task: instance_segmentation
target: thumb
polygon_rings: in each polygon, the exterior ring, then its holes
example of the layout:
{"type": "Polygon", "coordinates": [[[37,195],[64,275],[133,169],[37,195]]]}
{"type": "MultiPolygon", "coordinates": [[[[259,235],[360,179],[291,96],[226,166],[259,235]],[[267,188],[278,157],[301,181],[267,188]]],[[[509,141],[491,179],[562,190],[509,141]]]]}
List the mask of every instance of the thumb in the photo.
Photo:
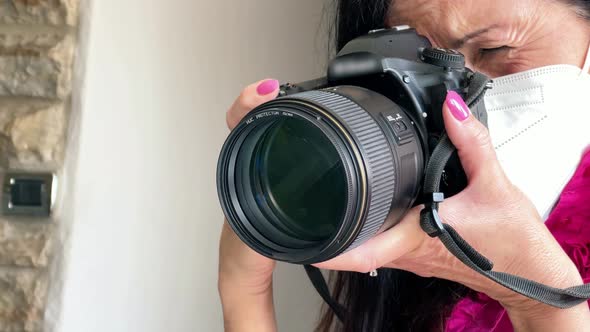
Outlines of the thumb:
{"type": "Polygon", "coordinates": [[[489,175],[495,173],[499,169],[494,148],[491,141],[488,129],[476,118],[473,115],[461,97],[455,91],[449,91],[446,98],[443,108],[443,116],[447,133],[452,142],[456,147],[463,167],[467,176],[470,181],[484,174],[489,175]]]}

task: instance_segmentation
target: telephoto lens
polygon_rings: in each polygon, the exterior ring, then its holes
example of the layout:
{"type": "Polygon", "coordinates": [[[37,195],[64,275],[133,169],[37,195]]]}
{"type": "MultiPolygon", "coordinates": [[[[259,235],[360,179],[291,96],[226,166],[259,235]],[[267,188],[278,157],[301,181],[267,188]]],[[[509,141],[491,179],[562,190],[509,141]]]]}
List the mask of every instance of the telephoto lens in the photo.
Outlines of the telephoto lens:
{"type": "Polygon", "coordinates": [[[243,241],[260,253],[273,259],[302,264],[308,264],[327,260],[361,243],[389,225],[385,222],[390,211],[394,214],[387,220],[396,220],[410,207],[419,187],[424,155],[416,131],[402,109],[386,97],[362,87],[350,86],[340,86],[321,90],[304,92],[281,98],[258,107],[245,118],[231,134],[224,146],[219,166],[219,186],[222,204],[230,224],[243,241]]]}
{"type": "MultiPolygon", "coordinates": [[[[447,91],[451,90],[466,96],[475,73],[464,67],[464,57],[456,51],[432,48],[426,39],[416,34],[413,29],[376,31],[351,41],[330,64],[325,78],[281,87],[279,98],[257,107],[246,116],[230,134],[222,148],[218,164],[217,181],[220,202],[229,224],[242,241],[261,254],[276,260],[299,264],[312,264],[330,259],[361,244],[378,233],[394,226],[415,203],[421,190],[425,166],[435,143],[444,131],[442,107],[447,91]]],[[[480,119],[485,116],[485,108],[476,107],[471,110],[480,119]]],[[[444,181],[452,182],[458,170],[446,172],[444,181]]]]}

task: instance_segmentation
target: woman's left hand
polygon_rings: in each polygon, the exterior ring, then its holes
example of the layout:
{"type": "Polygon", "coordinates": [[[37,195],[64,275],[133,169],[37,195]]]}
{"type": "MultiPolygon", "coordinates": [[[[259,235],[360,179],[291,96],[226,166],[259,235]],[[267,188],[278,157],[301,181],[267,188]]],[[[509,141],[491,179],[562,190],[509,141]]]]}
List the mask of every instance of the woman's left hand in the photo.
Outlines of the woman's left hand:
{"type": "MultiPolygon", "coordinates": [[[[461,193],[444,201],[440,206],[440,215],[444,222],[456,229],[458,233],[478,251],[494,262],[494,270],[517,275],[549,285],[561,288],[582,284],[582,280],[576,268],[545,226],[533,205],[507,178],[500,166],[487,130],[471,113],[458,94],[451,92],[446,99],[443,114],[447,133],[458,150],[460,159],[469,181],[468,185],[461,193]]],[[[420,228],[419,219],[421,207],[414,207],[398,225],[368,241],[359,247],[329,261],[316,265],[320,268],[361,272],[365,273],[382,267],[406,270],[424,277],[435,277],[454,281],[463,284],[476,291],[482,292],[497,300],[507,309],[516,329],[518,322],[526,331],[532,320],[538,316],[558,318],[554,316],[581,310],[576,316],[588,319],[588,308],[585,304],[569,310],[558,310],[521,296],[489,280],[467,267],[451,254],[437,238],[431,238],[420,228]]]]}

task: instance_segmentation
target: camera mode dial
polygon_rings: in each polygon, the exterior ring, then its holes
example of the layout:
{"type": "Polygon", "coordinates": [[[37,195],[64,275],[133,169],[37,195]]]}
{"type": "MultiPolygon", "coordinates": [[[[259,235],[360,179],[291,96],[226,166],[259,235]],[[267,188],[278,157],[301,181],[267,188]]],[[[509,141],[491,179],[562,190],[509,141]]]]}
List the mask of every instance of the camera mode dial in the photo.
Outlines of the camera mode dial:
{"type": "Polygon", "coordinates": [[[465,59],[464,55],[457,51],[452,49],[434,48],[425,48],[420,51],[420,58],[423,62],[437,66],[448,68],[457,69],[461,69],[465,67],[465,59]]]}

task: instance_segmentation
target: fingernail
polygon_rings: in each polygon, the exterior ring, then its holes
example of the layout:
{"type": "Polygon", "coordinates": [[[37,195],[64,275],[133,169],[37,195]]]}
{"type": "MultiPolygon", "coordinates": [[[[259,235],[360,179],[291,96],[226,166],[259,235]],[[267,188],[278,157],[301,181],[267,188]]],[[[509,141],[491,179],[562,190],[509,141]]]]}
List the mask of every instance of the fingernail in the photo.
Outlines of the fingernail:
{"type": "Polygon", "coordinates": [[[463,100],[460,95],[453,91],[449,91],[446,98],[445,102],[454,117],[461,122],[467,119],[470,115],[470,111],[468,107],[463,100]]]}
{"type": "Polygon", "coordinates": [[[280,84],[279,84],[278,80],[270,79],[264,81],[258,85],[257,89],[257,93],[261,96],[267,95],[278,89],[280,84]]]}

